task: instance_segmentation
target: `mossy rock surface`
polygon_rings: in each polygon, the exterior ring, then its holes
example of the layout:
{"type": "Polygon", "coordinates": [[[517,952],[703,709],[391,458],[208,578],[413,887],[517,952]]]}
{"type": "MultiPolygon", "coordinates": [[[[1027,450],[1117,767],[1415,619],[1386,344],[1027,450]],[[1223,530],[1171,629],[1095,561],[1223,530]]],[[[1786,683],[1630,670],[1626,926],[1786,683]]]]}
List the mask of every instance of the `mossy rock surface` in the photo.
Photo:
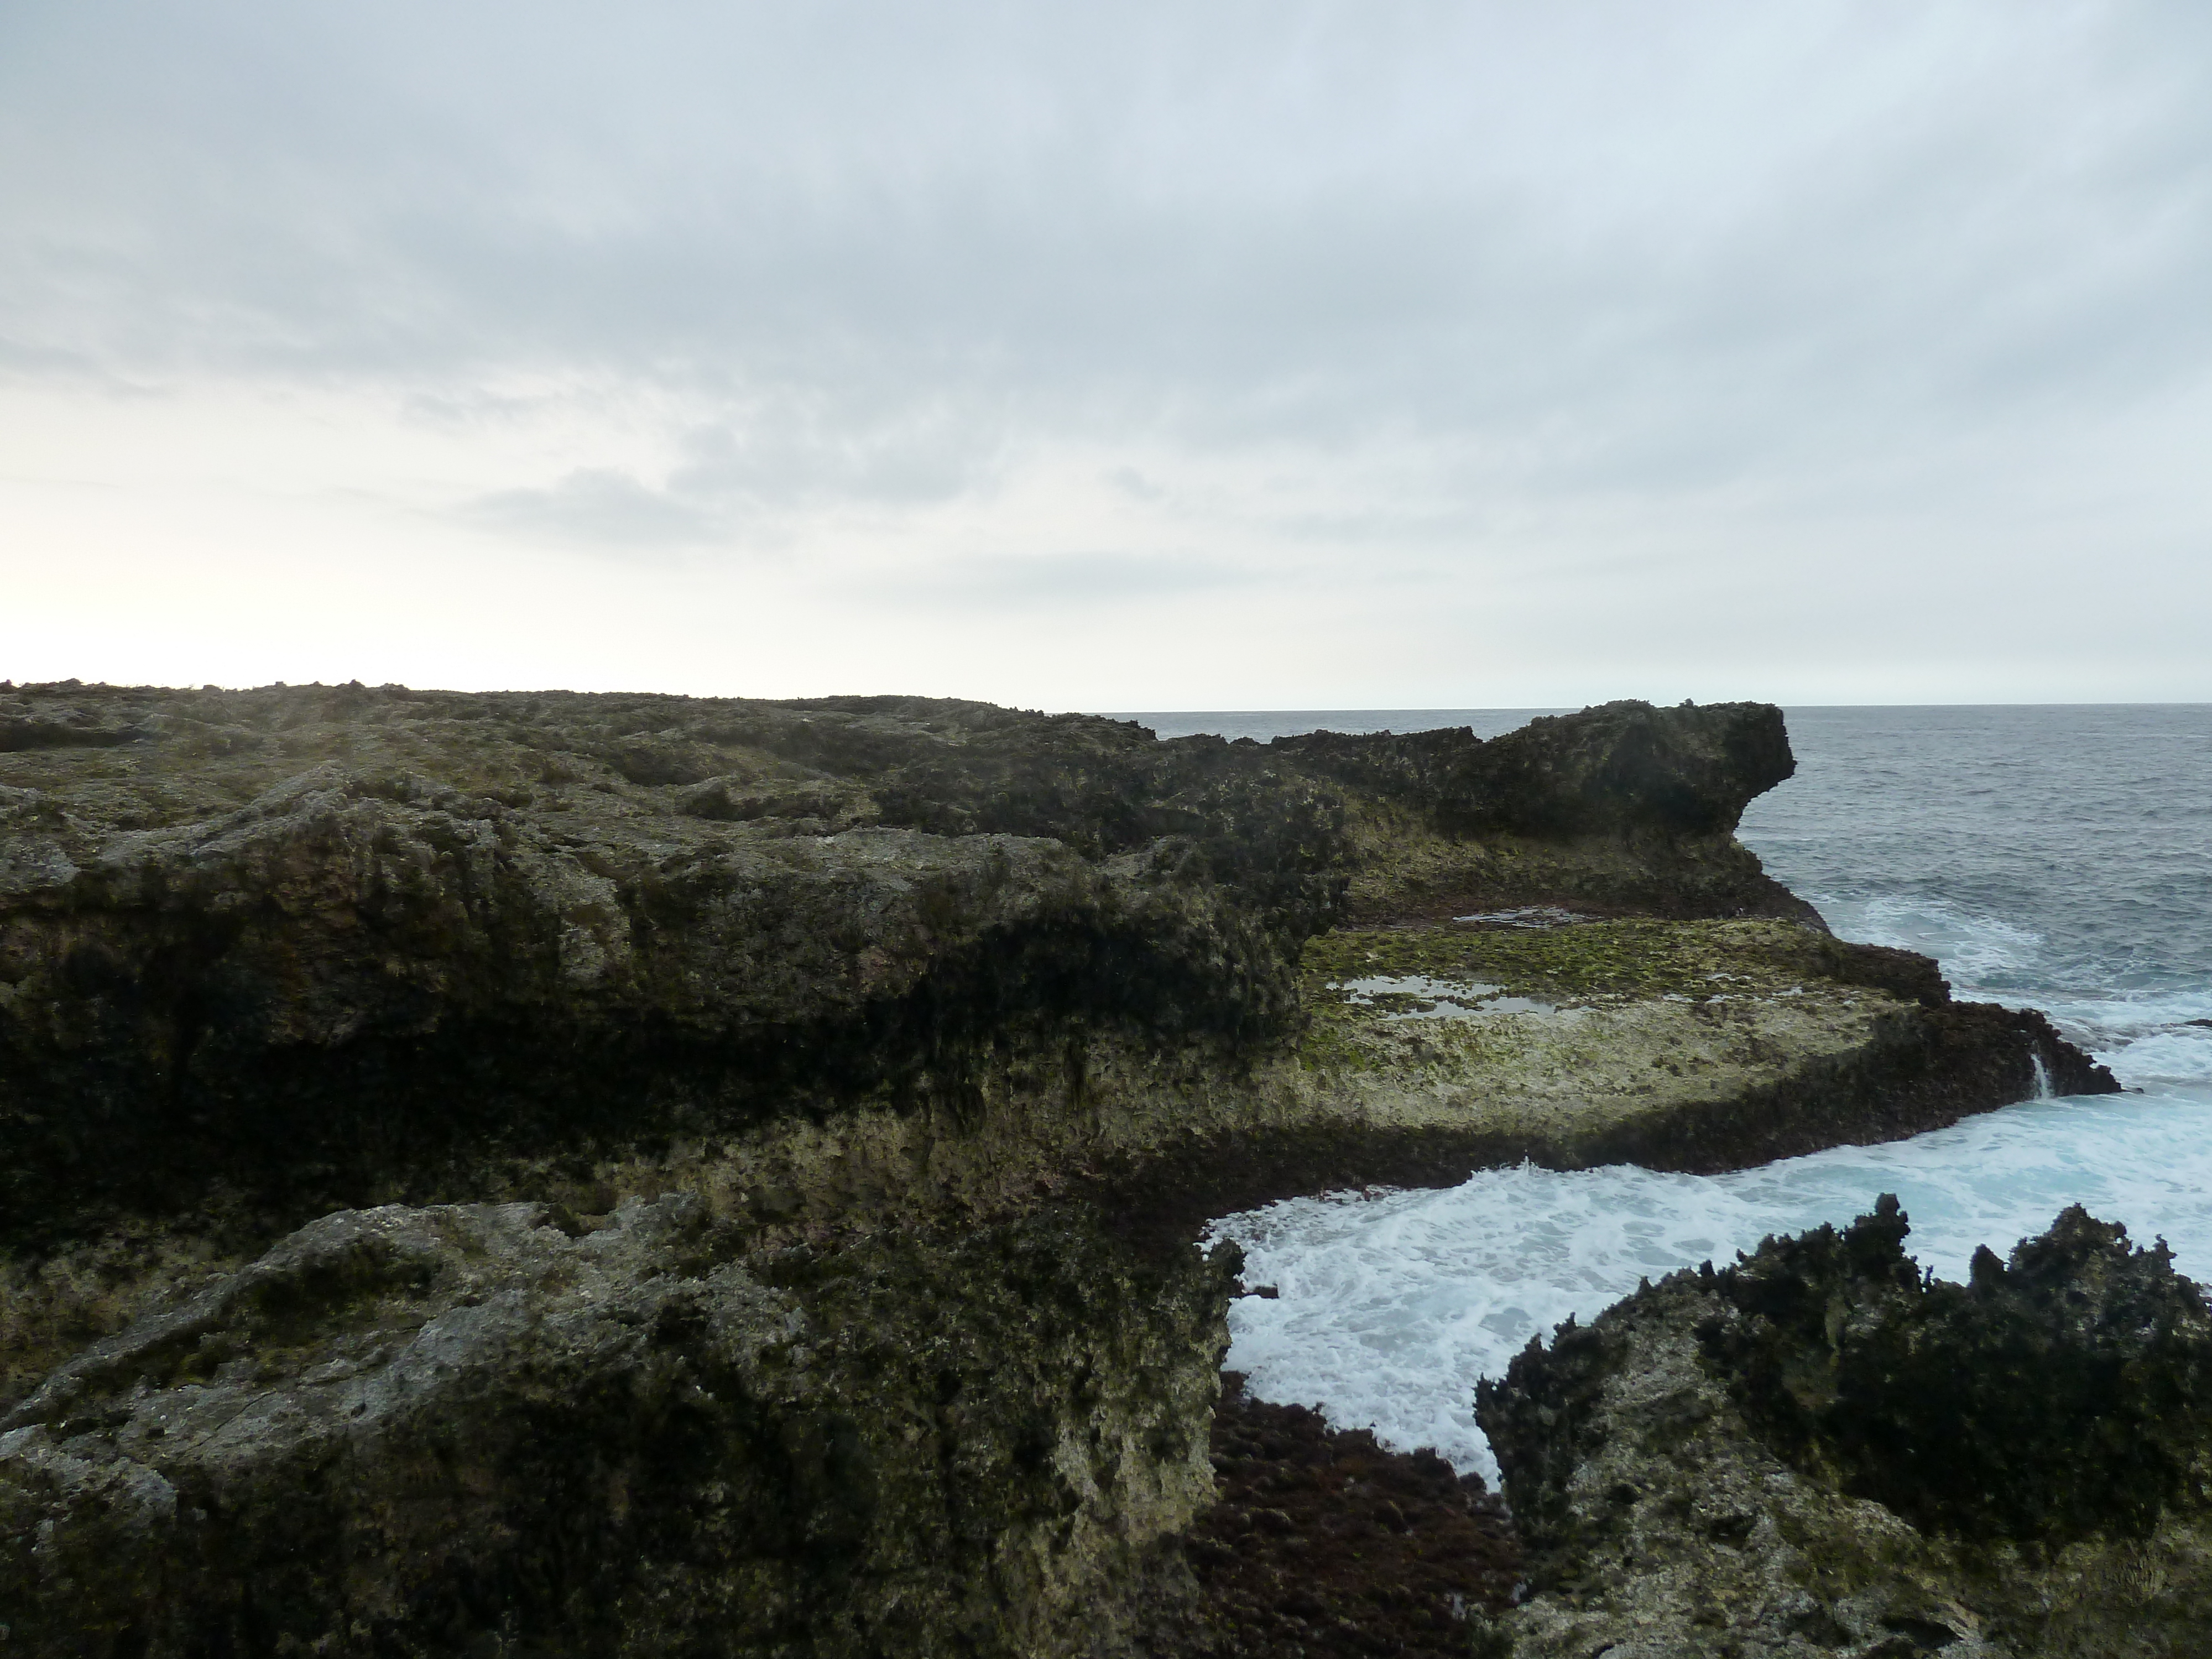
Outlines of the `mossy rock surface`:
{"type": "Polygon", "coordinates": [[[1934,1002],[1942,1000],[1947,989],[1927,959],[1880,948],[1849,945],[1799,925],[1770,921],[1673,921],[1633,920],[1567,921],[1519,926],[1450,925],[1381,929],[1343,928],[1307,942],[1300,963],[1309,1007],[1341,1007],[1343,1000],[1326,995],[1333,984],[1371,975],[1419,975],[1499,988],[1507,994],[1597,1007],[1665,995],[1693,1000],[1785,994],[1811,980],[1865,987],[1934,1002]]]}

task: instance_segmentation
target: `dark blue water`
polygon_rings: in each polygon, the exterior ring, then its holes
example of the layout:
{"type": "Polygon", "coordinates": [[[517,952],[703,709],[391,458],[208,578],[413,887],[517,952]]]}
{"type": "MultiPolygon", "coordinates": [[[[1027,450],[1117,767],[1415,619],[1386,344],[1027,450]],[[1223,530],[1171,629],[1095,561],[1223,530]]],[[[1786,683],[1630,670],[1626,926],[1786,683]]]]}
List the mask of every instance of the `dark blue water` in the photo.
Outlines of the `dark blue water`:
{"type": "Polygon", "coordinates": [[[1816,904],[1840,934],[1921,950],[1942,960],[1960,994],[2043,1008],[2136,1085],[2212,1085],[2212,1030],[2184,1023],[2212,1017],[2212,705],[1809,709],[1789,714],[1799,775],[1752,805],[1740,833],[1777,877],[1816,904]]]}
{"type": "MultiPolygon", "coordinates": [[[[2172,1244],[2181,1269],[2212,1281],[2212,706],[1805,709],[1789,714],[1799,775],[1752,805],[1741,838],[1846,937],[1919,949],[1938,958],[1960,994],[2039,1007],[2113,1067],[2130,1094],[2033,1102],[1887,1146],[1846,1147],[1719,1177],[1660,1175],[1626,1166],[1583,1172],[1484,1171],[1457,1189],[1292,1200],[1217,1224],[1246,1245],[1255,1277],[1279,1285],[1280,1299],[1235,1304],[1231,1358],[1263,1397],[1319,1403],[1339,1425],[1371,1425],[1393,1445],[1435,1445],[1465,1468],[1491,1468],[1469,1407],[1473,1382],[1571,1313],[1586,1319],[1633,1288],[1638,1278],[1754,1247],[1765,1235],[1850,1218],[1885,1190],[1903,1196],[1922,1263],[1955,1278],[1977,1243],[2004,1249],[2073,1201],[2172,1244]]],[[[1199,730],[1261,738],[1317,727],[1349,731],[1468,725],[1492,735],[1542,711],[1453,710],[1139,717],[1166,736],[1199,730]]]]}

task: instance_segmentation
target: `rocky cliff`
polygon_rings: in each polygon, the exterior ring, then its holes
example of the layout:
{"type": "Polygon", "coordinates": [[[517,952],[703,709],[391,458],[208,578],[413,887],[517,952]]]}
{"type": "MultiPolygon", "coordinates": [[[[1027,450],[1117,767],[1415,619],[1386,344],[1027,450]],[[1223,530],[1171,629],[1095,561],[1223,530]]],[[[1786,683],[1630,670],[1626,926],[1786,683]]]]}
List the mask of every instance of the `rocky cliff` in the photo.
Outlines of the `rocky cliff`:
{"type": "Polygon", "coordinates": [[[246,1267],[70,1360],[0,1425],[0,1618],[11,1654],[390,1654],[1065,1651],[1111,1635],[1120,1607],[1097,1605],[1098,1586],[1142,1583],[1149,1553],[1211,1491],[1203,1430],[1221,1350],[1222,1276],[1198,1264],[1148,1272],[1066,1217],[1028,1218],[957,1235],[933,1229],[763,1252],[684,1194],[586,1223],[542,1205],[393,1207],[325,1217],[246,1267]]]}
{"type": "Polygon", "coordinates": [[[1233,1262],[1203,1263],[1187,1243],[1200,1218],[1255,1199],[1363,1180],[1449,1180],[1498,1158],[1711,1168],[1923,1127],[2029,1094],[2039,1060],[2075,1088],[2100,1079],[2035,1017],[1952,1004],[1931,963],[1833,941],[1732,837],[1743,804],[1791,769],[1777,710],[1613,704],[1483,744],[1469,734],[1161,743],[1133,724],[903,698],[787,702],[319,688],[191,693],[65,685],[0,690],[0,1398],[21,1401],[0,1443],[0,1491],[23,1528],[5,1571],[19,1651],[549,1651],[1062,1652],[1101,1644],[1207,1491],[1202,1446],[1233,1262]],[[672,1516],[734,1516],[686,1544],[672,1516]]]}

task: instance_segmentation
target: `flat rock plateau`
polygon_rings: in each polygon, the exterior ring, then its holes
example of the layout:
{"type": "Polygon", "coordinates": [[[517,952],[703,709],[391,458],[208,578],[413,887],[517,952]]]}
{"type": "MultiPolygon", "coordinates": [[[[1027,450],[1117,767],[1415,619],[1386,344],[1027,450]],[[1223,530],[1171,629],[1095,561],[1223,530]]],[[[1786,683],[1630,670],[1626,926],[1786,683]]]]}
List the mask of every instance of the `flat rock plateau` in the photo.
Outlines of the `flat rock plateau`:
{"type": "MultiPolygon", "coordinates": [[[[326,687],[187,691],[70,684],[0,687],[0,1649],[8,1656],[1397,1653],[1552,1642],[1553,1589],[1493,1623],[1523,1541],[1540,1583],[1567,1584],[1561,1451],[1520,1412],[1506,1496],[1525,1535],[1446,1472],[1242,1400],[1216,1413],[1237,1254],[1193,1246],[1205,1218],[1279,1196],[1371,1183],[1441,1184],[1503,1162],[1716,1170],[1921,1130],[2032,1095],[2039,1069],[2069,1092],[2114,1085],[2036,1014],[1957,1002],[1926,958],[1838,941],[1733,838],[1744,804],[1794,769],[1779,710],[1613,703],[1484,742],[1467,732],[1162,742],[1136,724],[926,699],[727,700],[326,687]]],[[[1793,1442],[1774,1455],[1855,1495],[1856,1468],[1793,1442]]],[[[2130,1516],[2182,1515],[2192,1486],[2151,1484],[2130,1516]]],[[[1754,1332],[1728,1360],[1797,1376],[1754,1332]]]]}

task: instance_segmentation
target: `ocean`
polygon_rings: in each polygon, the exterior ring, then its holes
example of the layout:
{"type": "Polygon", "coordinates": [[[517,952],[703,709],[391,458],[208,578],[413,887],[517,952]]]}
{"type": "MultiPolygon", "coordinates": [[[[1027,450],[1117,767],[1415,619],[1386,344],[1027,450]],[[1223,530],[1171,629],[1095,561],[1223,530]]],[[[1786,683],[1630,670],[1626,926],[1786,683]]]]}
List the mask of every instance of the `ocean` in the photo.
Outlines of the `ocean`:
{"type": "MultiPolygon", "coordinates": [[[[1815,904],[1840,936],[1921,951],[1938,959],[1959,997],[2042,1008],[2069,1037],[2110,1066],[2129,1092],[2115,1097],[2039,1099],[1899,1143],[1832,1150],[1717,1177],[1658,1174],[1624,1165],[1565,1174],[1528,1167],[1481,1172],[1454,1189],[1340,1194],[1296,1200],[1218,1219],[1211,1231],[1245,1247],[1248,1281],[1277,1285],[1280,1297],[1234,1303],[1229,1361],[1260,1398],[1318,1406],[1336,1427],[1367,1426],[1397,1449],[1433,1446],[1463,1471],[1497,1474],[1472,1412],[1474,1383],[1571,1314],[1585,1321],[1651,1276],[1754,1249],[1765,1236],[1852,1219],[1884,1191],[1898,1193],[1912,1223],[1908,1249],[1942,1277],[1960,1278],[1977,1244],[2004,1253],[2072,1202],[2172,1249],[2179,1269],[2212,1284],[2212,705],[1812,708],[1788,711],[1798,775],[1751,805],[1740,834],[1775,876],[1815,904]]],[[[1493,736],[1545,709],[1136,714],[1164,737],[1200,732],[1264,738],[1310,729],[1412,731],[1460,724],[1493,736]]]]}

